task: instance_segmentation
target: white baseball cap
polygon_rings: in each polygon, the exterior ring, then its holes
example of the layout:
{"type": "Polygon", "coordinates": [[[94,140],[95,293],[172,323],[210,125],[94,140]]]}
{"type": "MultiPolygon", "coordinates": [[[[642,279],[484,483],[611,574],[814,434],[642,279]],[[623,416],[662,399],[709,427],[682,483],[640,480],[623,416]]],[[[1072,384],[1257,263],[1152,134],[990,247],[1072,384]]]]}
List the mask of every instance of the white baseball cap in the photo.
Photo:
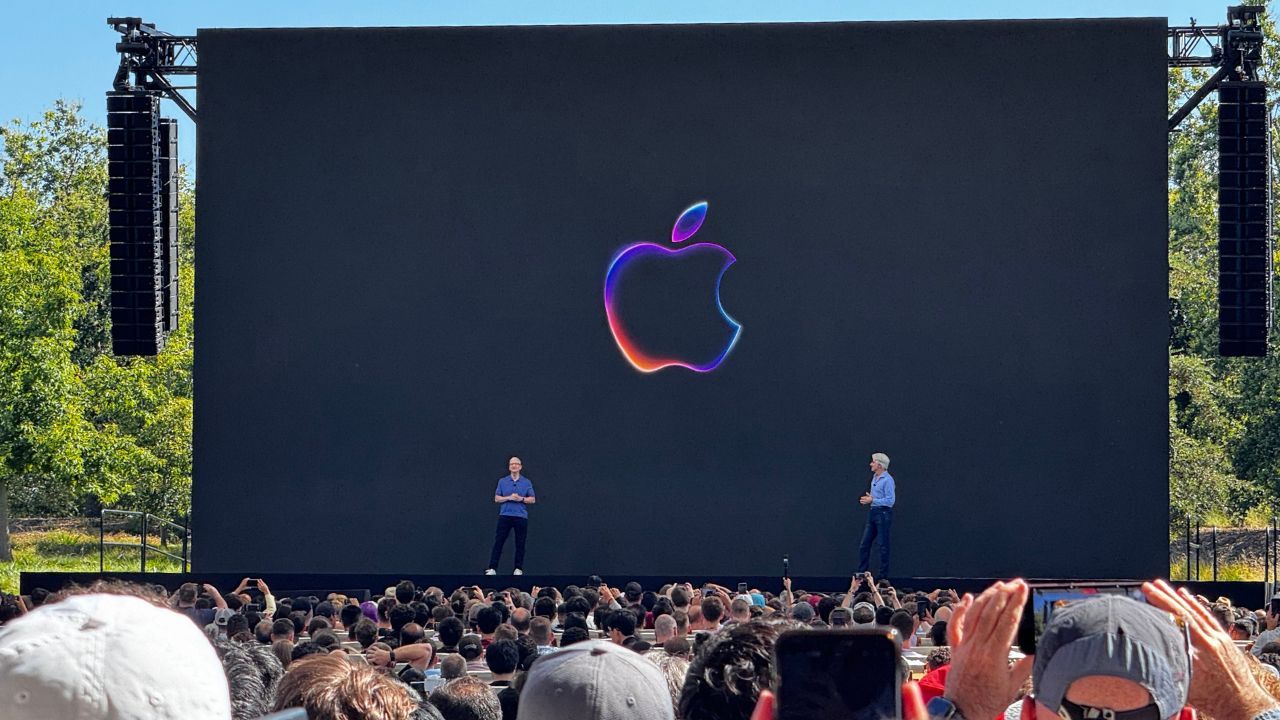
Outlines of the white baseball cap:
{"type": "Polygon", "coordinates": [[[222,665],[209,641],[188,617],[131,596],[98,594],[74,596],[59,602],[47,604],[0,627],[0,703],[6,718],[61,718],[81,720],[183,719],[228,719],[231,715],[228,686],[222,665]]]}

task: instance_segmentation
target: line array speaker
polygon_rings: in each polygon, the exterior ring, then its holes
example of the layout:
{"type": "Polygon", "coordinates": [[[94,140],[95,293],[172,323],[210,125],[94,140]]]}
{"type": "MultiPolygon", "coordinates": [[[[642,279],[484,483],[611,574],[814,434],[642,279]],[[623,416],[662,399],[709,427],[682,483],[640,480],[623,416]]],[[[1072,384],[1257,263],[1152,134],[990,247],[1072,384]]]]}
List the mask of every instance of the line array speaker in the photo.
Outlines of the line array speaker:
{"type": "Polygon", "coordinates": [[[1219,92],[1219,353],[1223,356],[1265,356],[1272,312],[1272,258],[1268,119],[1265,83],[1260,81],[1231,81],[1220,84],[1219,92]]]}
{"type": "MultiPolygon", "coordinates": [[[[163,346],[170,325],[167,277],[170,285],[177,274],[166,263],[170,257],[176,262],[176,253],[169,249],[164,234],[167,220],[164,175],[176,175],[169,166],[177,160],[161,160],[174,154],[169,144],[163,142],[158,96],[145,91],[115,91],[107,93],[109,239],[110,243],[112,342],[116,355],[155,355],[163,346]]],[[[176,132],[169,132],[169,141],[176,141],[176,132]]],[[[176,234],[176,215],[171,223],[176,234]]],[[[170,204],[176,213],[176,201],[170,204]]]]}

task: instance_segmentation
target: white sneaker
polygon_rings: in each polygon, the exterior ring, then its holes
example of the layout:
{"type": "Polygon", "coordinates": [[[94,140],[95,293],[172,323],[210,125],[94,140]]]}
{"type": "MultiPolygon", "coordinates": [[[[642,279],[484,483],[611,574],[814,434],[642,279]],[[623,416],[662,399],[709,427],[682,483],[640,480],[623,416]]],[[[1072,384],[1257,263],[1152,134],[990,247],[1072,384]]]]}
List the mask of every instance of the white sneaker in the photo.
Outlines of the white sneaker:
{"type": "Polygon", "coordinates": [[[491,576],[496,575],[496,570],[492,568],[486,569],[484,574],[487,576],[491,576]]]}
{"type": "Polygon", "coordinates": [[[519,575],[523,575],[523,573],[522,569],[518,568],[514,569],[513,574],[519,576],[519,575]]]}

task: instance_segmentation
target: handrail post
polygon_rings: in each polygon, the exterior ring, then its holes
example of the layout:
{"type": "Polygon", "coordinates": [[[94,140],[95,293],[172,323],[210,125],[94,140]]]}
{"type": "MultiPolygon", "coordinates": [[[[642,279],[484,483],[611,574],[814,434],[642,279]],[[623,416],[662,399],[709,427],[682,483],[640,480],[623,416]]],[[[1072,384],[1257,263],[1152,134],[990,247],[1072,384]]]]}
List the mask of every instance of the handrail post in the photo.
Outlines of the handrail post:
{"type": "Polygon", "coordinates": [[[190,533],[189,524],[189,517],[184,516],[182,547],[182,563],[183,573],[185,574],[189,572],[188,558],[190,533]]]}
{"type": "MultiPolygon", "coordinates": [[[[1280,561],[1276,561],[1276,516],[1272,514],[1271,519],[1271,582],[1276,583],[1280,578],[1276,578],[1276,573],[1280,573],[1280,561]]],[[[1271,598],[1266,599],[1271,601],[1271,598]]]]}
{"type": "Polygon", "coordinates": [[[148,521],[149,514],[145,512],[142,515],[140,547],[141,559],[141,572],[146,573],[147,547],[148,521]]]}
{"type": "Polygon", "coordinates": [[[1214,582],[1218,582],[1218,563],[1217,540],[1217,526],[1212,526],[1212,536],[1211,540],[1212,544],[1212,578],[1214,582]]]}
{"type": "Polygon", "coordinates": [[[100,574],[105,572],[105,510],[100,508],[99,523],[99,546],[100,574]]]}
{"type": "Polygon", "coordinates": [[[1189,582],[1191,579],[1191,519],[1189,514],[1185,519],[1186,520],[1185,543],[1185,563],[1186,567],[1185,580],[1189,582]]]}
{"type": "Polygon", "coordinates": [[[1199,526],[1199,520],[1196,520],[1196,582],[1199,583],[1199,548],[1201,548],[1201,534],[1199,534],[1200,527],[1199,526]]]}

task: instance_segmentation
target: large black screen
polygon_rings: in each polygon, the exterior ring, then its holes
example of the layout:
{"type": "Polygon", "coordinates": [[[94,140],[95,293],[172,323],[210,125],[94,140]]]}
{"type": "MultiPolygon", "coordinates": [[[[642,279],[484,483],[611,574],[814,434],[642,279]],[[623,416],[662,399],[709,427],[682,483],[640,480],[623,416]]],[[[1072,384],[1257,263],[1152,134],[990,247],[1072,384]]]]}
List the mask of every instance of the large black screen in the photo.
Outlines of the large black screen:
{"type": "Polygon", "coordinates": [[[855,566],[871,452],[888,453],[898,492],[893,531],[894,576],[1150,576],[1166,569],[1167,461],[1165,19],[1137,20],[200,31],[194,565],[200,571],[460,573],[484,569],[497,512],[492,492],[510,454],[521,456],[540,500],[530,511],[528,573],[775,574],[785,552],[796,575],[848,574],[855,566]],[[701,201],[709,203],[694,236],[672,243],[677,216],[701,201]],[[606,276],[618,272],[611,309],[605,309],[606,276]]]}

